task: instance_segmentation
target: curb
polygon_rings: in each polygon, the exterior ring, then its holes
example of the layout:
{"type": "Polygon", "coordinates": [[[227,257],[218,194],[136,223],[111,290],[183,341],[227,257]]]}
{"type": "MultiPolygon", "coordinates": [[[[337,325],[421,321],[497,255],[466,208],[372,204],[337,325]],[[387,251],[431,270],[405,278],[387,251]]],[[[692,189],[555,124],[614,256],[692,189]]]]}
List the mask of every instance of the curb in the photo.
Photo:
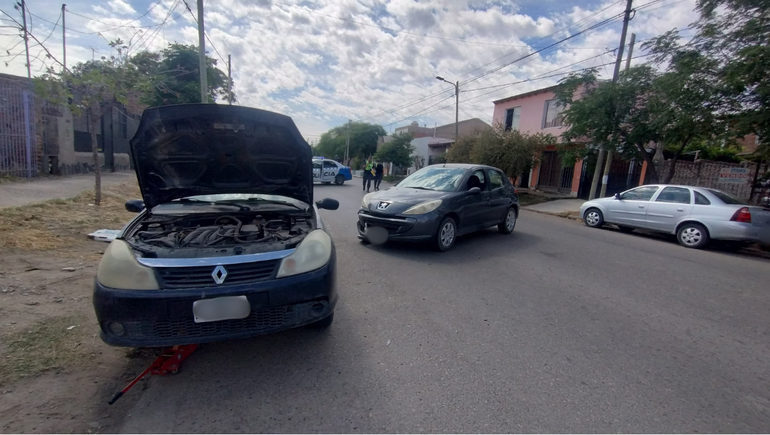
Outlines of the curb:
{"type": "MultiPolygon", "coordinates": [[[[531,209],[527,207],[522,207],[522,210],[524,210],[536,213],[547,215],[564,218],[582,222],[582,219],[576,216],[564,215],[566,214],[560,213],[554,213],[531,209]]],[[[568,213],[570,212],[566,212],[564,213],[568,213]]]]}

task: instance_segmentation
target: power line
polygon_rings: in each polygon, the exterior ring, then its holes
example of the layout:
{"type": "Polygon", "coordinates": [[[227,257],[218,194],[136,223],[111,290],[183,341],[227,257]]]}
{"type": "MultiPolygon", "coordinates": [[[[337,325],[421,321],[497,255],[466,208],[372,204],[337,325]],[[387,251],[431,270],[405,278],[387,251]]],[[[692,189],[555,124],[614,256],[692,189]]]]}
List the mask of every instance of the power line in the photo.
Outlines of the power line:
{"type": "MultiPolygon", "coordinates": [[[[169,21],[169,17],[173,14],[174,10],[179,6],[181,0],[176,0],[176,1],[169,10],[161,24],[156,28],[154,32],[150,32],[152,36],[136,49],[138,51],[142,48],[149,49],[151,44],[160,32],[164,25],[169,21]]],[[[142,35],[136,43],[138,45],[145,35],[142,35]]],[[[176,18],[178,18],[183,14],[179,14],[176,18]]]]}
{"type": "MultiPolygon", "coordinates": [[[[204,30],[204,35],[206,39],[214,50],[225,65],[227,64],[222,55],[221,55],[216,47],[211,40],[206,32],[204,30]]],[[[197,18],[193,13],[189,5],[186,0],[183,0],[187,9],[197,24],[198,23],[198,19],[197,18]]]]}

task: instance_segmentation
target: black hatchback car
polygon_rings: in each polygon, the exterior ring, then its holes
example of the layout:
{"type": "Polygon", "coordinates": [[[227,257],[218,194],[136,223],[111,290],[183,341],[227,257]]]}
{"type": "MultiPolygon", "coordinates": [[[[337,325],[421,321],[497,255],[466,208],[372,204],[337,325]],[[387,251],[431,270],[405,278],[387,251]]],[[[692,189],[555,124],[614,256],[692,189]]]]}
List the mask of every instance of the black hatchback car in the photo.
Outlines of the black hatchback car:
{"type": "Polygon", "coordinates": [[[319,208],[336,209],[340,204],[332,199],[313,202],[312,152],[290,117],[247,107],[209,104],[192,104],[147,109],[130,144],[143,201],[129,200],[125,208],[139,213],[106,250],[97,270],[93,301],[103,340],[110,345],[144,347],[191,344],[247,337],[305,325],[330,327],[337,299],[335,247],[318,213],[319,208]]]}
{"type": "Polygon", "coordinates": [[[501,233],[510,234],[514,229],[519,211],[519,203],[517,191],[501,170],[489,166],[466,164],[441,164],[426,167],[415,172],[390,189],[364,195],[358,215],[358,236],[364,242],[380,243],[389,240],[414,241],[431,241],[439,251],[447,251],[453,247],[458,236],[496,225],[501,233]]]}

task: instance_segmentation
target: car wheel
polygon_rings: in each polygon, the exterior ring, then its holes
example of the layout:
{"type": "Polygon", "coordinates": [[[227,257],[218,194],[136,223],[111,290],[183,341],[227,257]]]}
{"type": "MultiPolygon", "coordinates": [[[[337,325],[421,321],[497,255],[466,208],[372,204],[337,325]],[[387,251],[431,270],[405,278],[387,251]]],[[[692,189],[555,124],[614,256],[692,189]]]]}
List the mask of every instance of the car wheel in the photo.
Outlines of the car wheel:
{"type": "Polygon", "coordinates": [[[331,314],[324,318],[308,325],[310,327],[314,329],[325,329],[331,326],[333,322],[334,318],[334,312],[331,313],[331,314]]]}
{"type": "Polygon", "coordinates": [[[634,231],[634,228],[632,227],[622,226],[618,226],[618,228],[621,232],[626,233],[630,233],[634,231]]]}
{"type": "Polygon", "coordinates": [[[584,216],[584,223],[588,226],[594,228],[598,228],[602,226],[604,222],[603,214],[599,209],[595,208],[590,208],[592,209],[587,210],[584,216]]]}
{"type": "Polygon", "coordinates": [[[686,223],[681,226],[677,232],[677,241],[683,246],[696,249],[704,247],[709,242],[710,238],[707,229],[698,223],[686,223]]]}
{"type": "Polygon", "coordinates": [[[457,235],[457,228],[455,220],[450,217],[445,217],[441,222],[438,229],[435,242],[437,249],[443,252],[450,250],[454,246],[457,235]]]}
{"type": "Polygon", "coordinates": [[[498,224],[498,229],[500,233],[504,234],[508,234],[512,233],[515,227],[517,217],[516,216],[516,211],[512,206],[507,212],[504,221],[498,224]]]}
{"type": "Polygon", "coordinates": [[[345,180],[344,176],[342,175],[337,175],[335,178],[335,184],[339,185],[343,185],[345,180]]]}

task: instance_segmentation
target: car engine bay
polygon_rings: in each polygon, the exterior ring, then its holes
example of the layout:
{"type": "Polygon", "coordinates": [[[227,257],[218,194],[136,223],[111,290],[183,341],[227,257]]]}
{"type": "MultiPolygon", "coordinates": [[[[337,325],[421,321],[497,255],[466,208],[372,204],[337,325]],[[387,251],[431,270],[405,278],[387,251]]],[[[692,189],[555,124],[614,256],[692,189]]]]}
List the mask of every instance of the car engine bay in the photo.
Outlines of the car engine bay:
{"type": "Polygon", "coordinates": [[[188,215],[176,217],[156,214],[141,222],[124,237],[134,250],[146,257],[155,258],[188,258],[248,254],[294,248],[315,226],[311,216],[282,213],[243,213],[188,215]]]}

